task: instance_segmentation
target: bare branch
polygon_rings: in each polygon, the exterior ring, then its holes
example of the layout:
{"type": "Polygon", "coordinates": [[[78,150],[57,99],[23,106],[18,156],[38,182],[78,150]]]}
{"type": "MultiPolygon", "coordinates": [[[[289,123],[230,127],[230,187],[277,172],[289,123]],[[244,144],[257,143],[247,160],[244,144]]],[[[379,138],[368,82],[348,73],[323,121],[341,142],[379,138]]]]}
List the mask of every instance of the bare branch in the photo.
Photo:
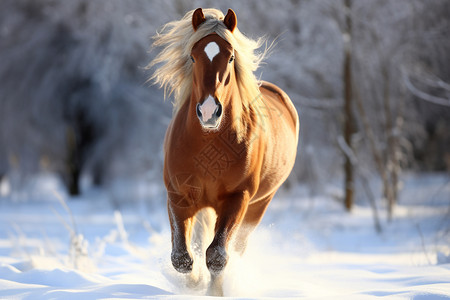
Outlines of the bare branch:
{"type": "Polygon", "coordinates": [[[359,173],[362,185],[367,196],[369,200],[370,205],[372,209],[375,229],[378,233],[382,232],[382,228],[379,219],[375,196],[370,188],[370,184],[359,163],[358,164],[358,159],[356,155],[349,145],[345,141],[344,136],[339,136],[337,140],[338,141],[338,145],[341,150],[348,158],[353,166],[359,173]]]}
{"type": "Polygon", "coordinates": [[[434,96],[427,93],[418,89],[412,82],[410,78],[410,76],[406,71],[402,70],[402,77],[406,87],[413,95],[421,99],[431,103],[448,107],[450,107],[450,99],[447,99],[439,97],[434,96]]]}
{"type": "Polygon", "coordinates": [[[427,74],[420,77],[420,80],[431,87],[437,88],[441,88],[450,92],[450,84],[444,81],[440,78],[437,76],[433,74],[427,74]]]}
{"type": "Polygon", "coordinates": [[[357,158],[354,152],[351,148],[346,142],[343,136],[341,134],[337,139],[338,145],[340,149],[350,161],[353,164],[351,165],[356,165],[357,163],[357,158]]]}

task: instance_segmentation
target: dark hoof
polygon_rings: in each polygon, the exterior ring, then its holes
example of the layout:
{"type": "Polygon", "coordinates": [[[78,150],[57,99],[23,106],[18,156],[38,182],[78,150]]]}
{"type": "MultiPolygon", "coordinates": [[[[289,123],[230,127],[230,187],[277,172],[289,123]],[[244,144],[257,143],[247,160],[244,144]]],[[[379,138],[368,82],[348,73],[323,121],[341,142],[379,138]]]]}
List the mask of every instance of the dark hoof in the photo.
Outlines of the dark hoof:
{"type": "Polygon", "coordinates": [[[222,247],[209,247],[206,252],[206,263],[209,270],[213,275],[217,275],[223,270],[226,265],[228,260],[228,256],[224,248],[222,247]]]}
{"type": "Polygon", "coordinates": [[[177,252],[173,251],[171,255],[172,264],[177,271],[181,273],[188,273],[192,271],[193,265],[193,260],[190,256],[188,252],[177,252]]]}

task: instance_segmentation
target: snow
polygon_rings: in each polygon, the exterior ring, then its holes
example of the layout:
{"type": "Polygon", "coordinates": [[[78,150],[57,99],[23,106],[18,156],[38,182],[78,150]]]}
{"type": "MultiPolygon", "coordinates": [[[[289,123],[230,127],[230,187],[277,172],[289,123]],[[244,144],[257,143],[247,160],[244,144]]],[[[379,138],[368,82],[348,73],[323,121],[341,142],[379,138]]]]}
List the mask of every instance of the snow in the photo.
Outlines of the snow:
{"type": "MultiPolygon", "coordinates": [[[[269,207],[261,225],[254,233],[246,253],[242,258],[233,255],[224,273],[223,286],[224,295],[231,298],[348,299],[445,299],[450,297],[450,185],[449,175],[407,175],[401,199],[395,208],[393,221],[389,222],[382,217],[383,232],[375,233],[370,206],[360,202],[351,214],[345,212],[342,205],[331,196],[310,196],[307,187],[299,186],[279,192],[269,207]]],[[[203,264],[196,264],[197,279],[176,273],[170,263],[170,231],[165,209],[164,190],[158,185],[147,185],[146,192],[140,183],[133,186],[117,184],[113,192],[121,191],[121,197],[129,197],[128,201],[116,198],[106,190],[87,189],[81,198],[69,198],[64,194],[62,186],[54,177],[46,176],[38,179],[17,198],[5,188],[0,198],[0,299],[195,299],[208,292],[209,274],[203,264]]],[[[381,207],[378,212],[383,216],[385,209],[381,207]]]]}

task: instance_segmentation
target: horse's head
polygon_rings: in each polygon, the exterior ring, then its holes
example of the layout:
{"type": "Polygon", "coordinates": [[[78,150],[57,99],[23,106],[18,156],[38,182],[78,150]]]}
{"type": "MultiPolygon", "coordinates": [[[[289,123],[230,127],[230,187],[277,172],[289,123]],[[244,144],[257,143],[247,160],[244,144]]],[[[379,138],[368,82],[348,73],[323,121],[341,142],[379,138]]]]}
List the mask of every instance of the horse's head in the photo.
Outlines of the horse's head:
{"type": "MultiPolygon", "coordinates": [[[[196,114],[203,128],[207,130],[215,130],[219,128],[224,113],[224,109],[231,94],[232,83],[235,77],[234,70],[234,49],[230,44],[216,33],[212,33],[199,40],[193,47],[191,53],[191,58],[193,66],[193,89],[192,87],[193,98],[196,103],[196,114]]],[[[232,32],[235,28],[237,23],[235,14],[230,8],[223,22],[226,27],[232,32]]],[[[205,20],[201,7],[193,13],[192,24],[195,31],[205,20]]]]}

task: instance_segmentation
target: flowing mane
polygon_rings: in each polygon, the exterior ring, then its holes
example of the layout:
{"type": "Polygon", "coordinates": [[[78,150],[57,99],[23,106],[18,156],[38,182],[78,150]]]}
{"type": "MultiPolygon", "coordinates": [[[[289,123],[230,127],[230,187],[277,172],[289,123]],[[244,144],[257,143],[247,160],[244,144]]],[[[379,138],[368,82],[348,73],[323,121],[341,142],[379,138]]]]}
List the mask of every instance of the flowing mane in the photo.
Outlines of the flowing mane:
{"type": "Polygon", "coordinates": [[[192,64],[190,60],[191,51],[194,44],[204,37],[214,32],[231,44],[235,52],[235,68],[236,78],[241,98],[245,107],[254,99],[260,95],[259,86],[259,82],[255,77],[254,73],[267,53],[267,48],[260,52],[256,51],[265,43],[263,37],[256,40],[249,39],[241,33],[237,27],[232,34],[223,23],[224,15],[220,10],[214,9],[203,9],[206,20],[195,32],[192,26],[192,18],[194,10],[190,11],[180,20],[167,23],[153,38],[154,40],[153,46],[164,48],[147,67],[150,68],[159,64],[150,80],[159,85],[164,89],[164,98],[170,97],[173,93],[174,99],[173,103],[175,112],[188,100],[191,93],[192,85],[192,64]]]}

